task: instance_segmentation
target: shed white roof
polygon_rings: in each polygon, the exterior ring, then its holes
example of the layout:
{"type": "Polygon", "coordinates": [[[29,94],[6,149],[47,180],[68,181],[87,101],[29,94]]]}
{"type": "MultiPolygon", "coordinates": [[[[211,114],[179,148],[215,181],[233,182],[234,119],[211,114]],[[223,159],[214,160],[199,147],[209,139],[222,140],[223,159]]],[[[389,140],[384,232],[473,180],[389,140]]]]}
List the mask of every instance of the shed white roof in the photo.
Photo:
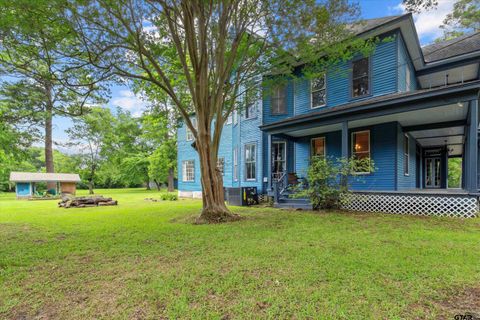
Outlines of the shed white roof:
{"type": "Polygon", "coordinates": [[[21,172],[10,172],[10,181],[13,182],[80,182],[81,180],[78,174],[64,173],[43,173],[21,172]]]}

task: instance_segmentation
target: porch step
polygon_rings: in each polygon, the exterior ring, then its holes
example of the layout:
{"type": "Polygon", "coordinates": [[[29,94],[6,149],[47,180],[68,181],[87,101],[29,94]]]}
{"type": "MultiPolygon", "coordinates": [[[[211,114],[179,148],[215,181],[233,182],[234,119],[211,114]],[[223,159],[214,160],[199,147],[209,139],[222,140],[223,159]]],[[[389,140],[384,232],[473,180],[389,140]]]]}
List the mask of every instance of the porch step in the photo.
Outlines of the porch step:
{"type": "Polygon", "coordinates": [[[294,199],[282,198],[284,199],[279,199],[278,203],[276,203],[273,207],[280,208],[300,209],[305,210],[312,210],[313,208],[309,200],[307,199],[294,199]]]}

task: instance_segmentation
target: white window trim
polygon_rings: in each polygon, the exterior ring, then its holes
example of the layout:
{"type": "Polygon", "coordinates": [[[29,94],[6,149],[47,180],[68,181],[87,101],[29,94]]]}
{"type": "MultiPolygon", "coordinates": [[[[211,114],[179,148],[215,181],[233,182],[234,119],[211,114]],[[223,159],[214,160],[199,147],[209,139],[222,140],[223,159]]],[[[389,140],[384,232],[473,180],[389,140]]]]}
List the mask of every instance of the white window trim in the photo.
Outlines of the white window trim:
{"type": "Polygon", "coordinates": [[[195,161],[193,160],[183,160],[182,163],[182,182],[195,182],[195,161]],[[193,173],[192,180],[187,180],[187,172],[186,163],[188,162],[192,162],[193,166],[193,173]]]}
{"type": "MultiPolygon", "coordinates": [[[[193,133],[188,126],[187,124],[186,126],[186,141],[193,141],[195,137],[194,137],[193,133]],[[191,134],[191,138],[189,138],[189,133],[191,134]]],[[[190,119],[194,128],[198,128],[196,120],[196,118],[191,118],[193,119],[190,119]]]]}
{"type": "Polygon", "coordinates": [[[403,145],[404,161],[406,161],[403,168],[404,170],[404,174],[405,176],[409,176],[410,168],[409,162],[410,160],[410,140],[407,134],[405,134],[404,137],[405,140],[403,145]],[[407,145],[407,151],[405,154],[405,142],[407,145]],[[408,170],[405,170],[406,169],[408,170]]]}
{"type": "Polygon", "coordinates": [[[273,145],[276,144],[284,144],[284,152],[285,172],[289,171],[287,169],[288,164],[287,161],[287,141],[283,140],[275,140],[277,141],[272,141],[272,149],[271,147],[272,153],[272,157],[271,170],[273,170],[273,165],[275,161],[273,158],[273,145]]]}
{"type": "Polygon", "coordinates": [[[327,153],[326,137],[324,136],[322,136],[320,137],[311,138],[310,141],[310,158],[312,158],[314,156],[313,151],[313,146],[312,144],[314,140],[318,140],[322,139],[324,142],[324,153],[323,157],[326,157],[327,153]]]}
{"type": "Polygon", "coordinates": [[[410,91],[411,83],[411,76],[409,64],[407,62],[405,70],[405,91],[408,92],[410,91]]]}
{"type": "Polygon", "coordinates": [[[244,146],[244,157],[245,175],[245,181],[256,181],[257,179],[257,156],[257,147],[256,143],[246,143],[244,146]],[[254,146],[254,161],[252,162],[247,162],[250,163],[254,163],[255,165],[255,169],[254,174],[255,172],[255,177],[253,178],[247,178],[247,166],[246,151],[248,146],[254,146]]]}
{"type": "MultiPolygon", "coordinates": [[[[362,130],[360,131],[356,131],[351,133],[351,142],[352,158],[355,154],[354,141],[354,135],[357,134],[367,132],[368,134],[368,147],[369,159],[371,159],[371,152],[372,154],[371,145],[371,134],[370,130],[362,130]]],[[[355,172],[352,174],[357,175],[367,175],[373,173],[369,171],[365,172],[355,172]]]]}
{"type": "Polygon", "coordinates": [[[371,96],[373,91],[372,88],[372,64],[371,66],[372,61],[370,56],[359,58],[351,61],[350,84],[350,93],[351,99],[362,99],[360,98],[371,96]],[[356,96],[354,96],[354,89],[353,85],[354,81],[355,80],[363,77],[360,77],[354,78],[353,73],[354,63],[364,59],[368,60],[368,93],[362,95],[356,96]]]}
{"type": "MultiPolygon", "coordinates": [[[[312,86],[313,84],[311,80],[310,81],[310,109],[316,109],[324,107],[328,104],[326,103],[327,97],[327,78],[326,74],[323,75],[324,79],[325,97],[325,102],[323,105],[315,106],[314,108],[313,103],[313,96],[312,98],[313,93],[312,86]]],[[[317,91],[319,91],[318,89],[317,91]]]]}
{"type": "Polygon", "coordinates": [[[281,92],[283,92],[282,96],[284,100],[284,104],[285,110],[281,112],[274,112],[273,107],[272,109],[273,104],[273,100],[276,100],[281,99],[273,95],[273,91],[270,99],[270,114],[273,116],[279,115],[283,115],[288,114],[288,108],[287,104],[288,100],[287,95],[287,90],[288,88],[286,84],[281,84],[274,87],[274,90],[277,90],[278,88],[282,88],[281,92]]]}
{"type": "Polygon", "coordinates": [[[238,181],[238,174],[239,176],[238,167],[238,147],[235,147],[233,150],[233,179],[234,181],[238,181]]]}

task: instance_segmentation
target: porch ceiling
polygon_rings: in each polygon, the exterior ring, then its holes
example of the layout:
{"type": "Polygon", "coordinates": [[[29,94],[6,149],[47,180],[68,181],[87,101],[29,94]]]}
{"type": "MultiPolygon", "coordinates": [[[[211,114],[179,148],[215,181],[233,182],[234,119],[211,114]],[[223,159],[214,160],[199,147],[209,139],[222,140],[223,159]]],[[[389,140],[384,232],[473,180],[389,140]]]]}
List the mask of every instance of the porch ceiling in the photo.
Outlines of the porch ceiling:
{"type": "Polygon", "coordinates": [[[446,82],[450,83],[458,83],[472,80],[477,79],[479,70],[479,64],[477,63],[467,65],[458,67],[424,75],[419,76],[418,78],[421,88],[431,88],[440,86],[444,86],[446,82]]]}
{"type": "MultiPolygon", "coordinates": [[[[466,120],[468,112],[468,103],[455,103],[426,109],[404,112],[381,116],[376,117],[372,117],[351,121],[347,124],[349,128],[360,128],[382,123],[394,122],[398,122],[403,126],[425,125],[453,121],[466,120]]],[[[298,130],[294,130],[285,133],[293,137],[299,137],[312,135],[341,130],[341,123],[322,126],[298,130]]]]}

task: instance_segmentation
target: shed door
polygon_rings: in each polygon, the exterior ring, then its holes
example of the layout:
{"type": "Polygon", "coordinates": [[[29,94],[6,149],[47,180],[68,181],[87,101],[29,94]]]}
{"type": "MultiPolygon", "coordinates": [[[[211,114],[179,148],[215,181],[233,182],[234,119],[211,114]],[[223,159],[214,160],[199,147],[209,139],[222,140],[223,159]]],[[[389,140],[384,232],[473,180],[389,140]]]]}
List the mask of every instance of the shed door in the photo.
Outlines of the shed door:
{"type": "Polygon", "coordinates": [[[22,196],[28,196],[31,194],[30,191],[30,184],[28,183],[17,183],[16,185],[17,195],[22,196]]]}

